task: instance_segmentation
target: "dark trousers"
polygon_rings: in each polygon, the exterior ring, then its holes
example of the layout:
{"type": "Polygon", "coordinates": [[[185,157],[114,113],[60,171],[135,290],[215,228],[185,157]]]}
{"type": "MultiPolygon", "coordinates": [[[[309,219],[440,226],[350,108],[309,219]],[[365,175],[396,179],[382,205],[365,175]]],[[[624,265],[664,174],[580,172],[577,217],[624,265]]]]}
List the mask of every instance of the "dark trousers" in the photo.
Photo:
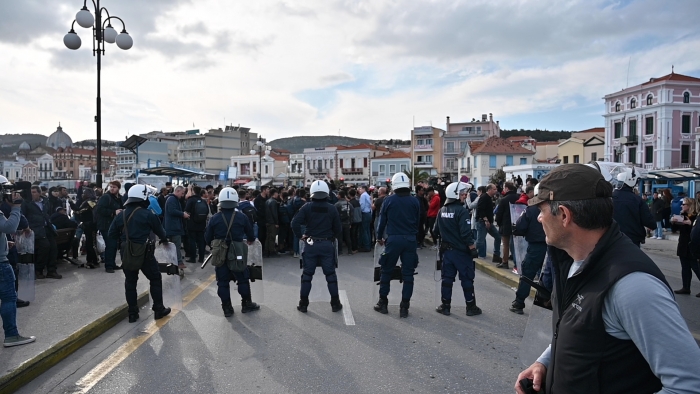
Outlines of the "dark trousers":
{"type": "Polygon", "coordinates": [[[200,261],[203,261],[205,253],[205,247],[206,245],[204,237],[204,231],[191,231],[189,233],[190,255],[193,260],[198,254],[200,261]]]}
{"type": "Polygon", "coordinates": [[[236,282],[238,286],[238,292],[242,299],[251,299],[250,281],[249,283],[250,274],[248,268],[247,268],[242,272],[235,273],[229,269],[227,264],[215,268],[217,284],[217,293],[223,304],[227,304],[231,302],[230,283],[232,280],[236,282]]]}
{"type": "Polygon", "coordinates": [[[289,244],[287,243],[288,235],[290,231],[290,225],[288,224],[280,224],[278,230],[277,239],[278,245],[278,249],[280,252],[284,252],[287,248],[289,244]]]}
{"type": "MultiPolygon", "coordinates": [[[[543,242],[532,242],[528,244],[526,255],[522,262],[520,275],[532,280],[542,267],[547,250],[547,245],[543,242]]],[[[531,286],[524,281],[520,280],[516,294],[516,301],[522,304],[529,295],[531,286]]]]}
{"type": "Polygon", "coordinates": [[[256,224],[258,224],[258,238],[263,248],[263,251],[265,251],[267,230],[266,229],[266,224],[264,221],[260,221],[256,224]]]}
{"type": "Polygon", "coordinates": [[[416,241],[415,236],[403,235],[389,235],[385,243],[385,252],[381,255],[379,263],[381,267],[380,286],[379,292],[380,296],[388,296],[390,289],[390,283],[393,271],[396,266],[400,257],[402,264],[402,272],[403,282],[402,299],[409,301],[413,293],[415,269],[418,261],[418,256],[416,250],[416,241]]]}
{"type": "Polygon", "coordinates": [[[303,269],[301,280],[301,287],[300,294],[301,298],[308,298],[311,288],[311,282],[317,266],[321,266],[323,272],[326,277],[327,285],[331,298],[338,297],[338,289],[337,276],[335,270],[335,256],[334,245],[332,241],[325,240],[321,241],[315,241],[313,245],[305,245],[302,253],[303,269]]]}
{"type": "Polygon", "coordinates": [[[461,250],[446,250],[443,255],[443,262],[441,274],[442,281],[441,286],[441,297],[445,300],[451,300],[452,296],[452,289],[458,272],[466,303],[474,302],[474,290],[475,264],[470,254],[461,250]]]}
{"type": "Polygon", "coordinates": [[[692,277],[692,273],[695,272],[697,278],[700,280],[700,266],[697,259],[690,256],[685,257],[679,257],[680,259],[682,271],[681,270],[682,280],[682,285],[683,289],[690,289],[690,286],[692,277]]]}
{"type": "Polygon", "coordinates": [[[421,215],[419,223],[418,234],[417,232],[416,239],[418,246],[422,246],[423,244],[426,232],[425,233],[425,228],[427,220],[426,216],[421,215]]]}
{"type": "Polygon", "coordinates": [[[436,217],[428,217],[427,220],[427,224],[428,230],[434,243],[436,242],[436,238],[434,230],[434,226],[436,221],[436,217]]]}
{"type": "Polygon", "coordinates": [[[35,270],[42,273],[45,268],[49,272],[55,272],[57,268],[56,264],[57,250],[55,239],[55,236],[47,234],[46,238],[35,239],[35,270]]]}
{"type": "Polygon", "coordinates": [[[107,236],[108,232],[108,228],[101,228],[99,230],[102,235],[105,242],[105,250],[104,255],[105,269],[110,268],[114,269],[116,266],[116,255],[118,247],[118,240],[107,236]]]}
{"type": "Polygon", "coordinates": [[[355,222],[357,223],[352,223],[351,230],[352,249],[354,250],[358,250],[359,246],[359,241],[360,233],[362,225],[362,222],[355,222]]]}
{"type": "Polygon", "coordinates": [[[277,229],[276,225],[272,224],[266,224],[266,241],[263,248],[265,255],[269,256],[274,254],[277,252],[276,247],[276,243],[277,229]]]}
{"type": "Polygon", "coordinates": [[[343,240],[347,249],[347,253],[350,254],[352,251],[352,240],[351,231],[352,231],[350,223],[342,223],[342,232],[341,239],[338,240],[338,252],[340,255],[342,247],[343,240]]]}
{"type": "MultiPolygon", "coordinates": [[[[164,310],[162,290],[162,280],[157,261],[152,254],[146,256],[140,270],[146,277],[149,281],[150,285],[150,293],[153,303],[152,310],[157,311],[164,310]]],[[[139,271],[123,270],[125,277],[125,294],[130,314],[138,313],[137,296],[136,288],[139,276],[139,271]]]]}

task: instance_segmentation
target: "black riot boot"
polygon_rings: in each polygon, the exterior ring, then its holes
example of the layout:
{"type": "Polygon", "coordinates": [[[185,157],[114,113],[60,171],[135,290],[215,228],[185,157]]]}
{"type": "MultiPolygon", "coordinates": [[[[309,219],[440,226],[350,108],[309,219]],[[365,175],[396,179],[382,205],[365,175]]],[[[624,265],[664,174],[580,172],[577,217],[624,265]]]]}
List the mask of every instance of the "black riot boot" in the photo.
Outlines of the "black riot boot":
{"type": "Polygon", "coordinates": [[[442,299],[442,304],[436,308],[437,312],[442,314],[448,316],[450,315],[451,301],[451,300],[443,298],[442,299]]]}
{"type": "Polygon", "coordinates": [[[252,302],[251,298],[247,296],[247,298],[242,299],[242,313],[245,313],[258,310],[260,309],[260,306],[256,303],[252,302]]]}
{"type": "Polygon", "coordinates": [[[384,314],[388,314],[388,310],[387,308],[388,304],[388,300],[386,296],[381,296],[380,294],[380,298],[378,302],[374,307],[374,310],[380,313],[384,314]]]}
{"type": "Polygon", "coordinates": [[[333,313],[334,312],[340,311],[343,307],[343,306],[340,301],[338,296],[334,296],[336,297],[331,297],[331,301],[330,302],[332,309],[333,313]]]}
{"type": "Polygon", "coordinates": [[[483,311],[476,305],[476,301],[474,299],[473,301],[467,302],[466,314],[467,316],[471,316],[480,315],[483,311]]]}
{"type": "Polygon", "coordinates": [[[225,317],[230,317],[234,314],[234,310],[231,303],[231,301],[230,299],[222,303],[222,307],[224,314],[225,317]]]}
{"type": "Polygon", "coordinates": [[[408,310],[410,306],[410,300],[404,299],[403,298],[400,304],[400,317],[403,318],[407,318],[408,316],[408,310]]]}
{"type": "Polygon", "coordinates": [[[171,308],[165,308],[165,307],[162,309],[154,311],[154,319],[158,320],[170,314],[171,310],[171,308]]]}
{"type": "Polygon", "coordinates": [[[303,313],[307,313],[307,308],[309,304],[309,302],[308,297],[302,297],[299,302],[299,304],[296,309],[303,313]]]}
{"type": "Polygon", "coordinates": [[[135,323],[139,318],[139,311],[138,307],[129,307],[128,312],[129,323],[135,323]]]}

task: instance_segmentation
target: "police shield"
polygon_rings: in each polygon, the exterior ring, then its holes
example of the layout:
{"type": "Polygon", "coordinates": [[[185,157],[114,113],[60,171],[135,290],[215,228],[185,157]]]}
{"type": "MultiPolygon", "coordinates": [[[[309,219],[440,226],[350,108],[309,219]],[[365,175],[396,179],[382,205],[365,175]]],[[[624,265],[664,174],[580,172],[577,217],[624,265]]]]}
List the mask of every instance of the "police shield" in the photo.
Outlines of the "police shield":
{"type": "Polygon", "coordinates": [[[17,297],[22,300],[27,301],[35,301],[35,273],[34,264],[30,264],[18,263],[18,286],[17,297]]]}
{"type": "MultiPolygon", "coordinates": [[[[381,270],[381,260],[384,255],[385,250],[385,246],[381,245],[377,242],[374,248],[373,271],[373,280],[371,283],[373,287],[371,291],[367,293],[372,295],[371,302],[376,303],[379,299],[379,289],[381,270]]],[[[389,305],[399,305],[401,301],[401,296],[402,292],[400,283],[398,279],[400,276],[401,265],[397,264],[394,270],[391,283],[395,285],[390,293],[389,292],[388,301],[389,305]]]]}
{"type": "MultiPolygon", "coordinates": [[[[321,269],[317,269],[313,277],[311,285],[311,290],[309,296],[309,302],[331,302],[331,297],[328,289],[326,280],[321,269]]],[[[337,243],[338,242],[334,241],[334,245],[335,251],[334,255],[335,261],[336,271],[337,273],[337,262],[338,254],[337,243]]],[[[302,249],[300,245],[300,252],[302,249]]]]}
{"type": "MultiPolygon", "coordinates": [[[[513,236],[513,242],[514,246],[513,255],[516,265],[518,273],[522,273],[521,266],[527,252],[528,244],[524,236],[513,236]]],[[[510,203],[510,208],[511,220],[513,227],[517,222],[524,214],[528,206],[524,204],[514,204],[510,203]]]]}
{"type": "Polygon", "coordinates": [[[253,301],[260,304],[264,303],[265,286],[268,284],[263,279],[263,268],[262,245],[259,240],[256,239],[252,245],[248,245],[248,259],[247,263],[250,276],[250,281],[251,297],[253,301]]]}
{"type": "MultiPolygon", "coordinates": [[[[176,275],[167,274],[162,276],[163,296],[163,302],[166,307],[169,307],[174,310],[182,310],[182,294],[181,289],[180,276],[176,275]]],[[[154,251],[154,257],[159,264],[169,264],[177,266],[178,265],[176,244],[172,243],[158,245],[154,251]]]]}
{"type": "Polygon", "coordinates": [[[522,365],[528,366],[534,363],[551,342],[552,336],[552,311],[532,304],[528,302],[529,306],[531,306],[527,325],[524,332],[519,354],[522,365]]]}
{"type": "MultiPolygon", "coordinates": [[[[435,284],[434,299],[435,304],[442,304],[442,270],[444,266],[444,258],[440,251],[440,241],[438,240],[436,255],[436,262],[434,268],[434,280],[435,284]]],[[[451,306],[466,306],[466,301],[459,281],[459,277],[457,276],[453,285],[452,289],[451,306]]]]}

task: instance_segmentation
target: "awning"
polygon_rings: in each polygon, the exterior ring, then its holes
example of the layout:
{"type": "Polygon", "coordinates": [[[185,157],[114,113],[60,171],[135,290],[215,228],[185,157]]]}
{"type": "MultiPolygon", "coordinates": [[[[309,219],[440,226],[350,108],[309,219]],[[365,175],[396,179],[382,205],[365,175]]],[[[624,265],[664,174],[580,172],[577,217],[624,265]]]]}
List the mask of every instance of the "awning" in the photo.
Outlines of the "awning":
{"type": "Polygon", "coordinates": [[[141,145],[147,141],[147,139],[139,136],[137,135],[133,135],[119,145],[131,151],[135,154],[137,153],[137,148],[141,145]]]}
{"type": "Polygon", "coordinates": [[[153,175],[162,175],[166,176],[187,178],[198,177],[214,176],[214,174],[207,173],[202,171],[196,171],[182,168],[172,167],[155,167],[151,168],[140,169],[140,173],[144,174],[153,175]]]}
{"type": "Polygon", "coordinates": [[[700,169],[692,168],[675,168],[677,169],[657,170],[652,170],[648,171],[647,178],[652,179],[666,179],[679,181],[688,180],[700,180],[700,169]]]}
{"type": "Polygon", "coordinates": [[[248,183],[249,182],[251,181],[244,179],[237,179],[239,180],[235,180],[234,183],[235,184],[239,185],[248,183]]]}

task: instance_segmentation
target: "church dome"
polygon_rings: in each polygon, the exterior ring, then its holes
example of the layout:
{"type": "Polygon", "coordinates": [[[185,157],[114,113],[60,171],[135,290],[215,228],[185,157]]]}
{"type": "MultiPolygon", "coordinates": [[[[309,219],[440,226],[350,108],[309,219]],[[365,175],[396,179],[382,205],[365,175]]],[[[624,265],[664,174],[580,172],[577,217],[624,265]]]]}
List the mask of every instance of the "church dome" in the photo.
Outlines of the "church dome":
{"type": "Polygon", "coordinates": [[[31,148],[29,144],[25,141],[23,141],[19,146],[19,150],[22,151],[27,151],[31,150],[31,148]]]}
{"type": "Polygon", "coordinates": [[[70,147],[74,146],[72,140],[68,134],[64,132],[59,124],[57,130],[48,137],[45,145],[54,149],[70,147]]]}

